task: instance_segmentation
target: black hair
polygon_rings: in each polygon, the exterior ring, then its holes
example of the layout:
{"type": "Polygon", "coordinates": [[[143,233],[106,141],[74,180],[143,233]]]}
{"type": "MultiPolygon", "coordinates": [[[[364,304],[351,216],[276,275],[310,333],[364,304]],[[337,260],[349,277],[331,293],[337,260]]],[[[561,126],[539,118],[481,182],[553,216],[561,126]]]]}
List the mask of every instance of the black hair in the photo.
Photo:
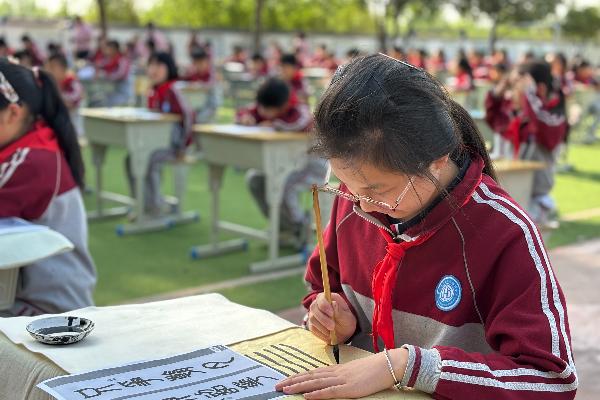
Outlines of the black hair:
{"type": "Polygon", "coordinates": [[[254,53],[251,58],[252,61],[265,61],[265,58],[261,55],[263,54],[258,53],[254,53]]]}
{"type": "Polygon", "coordinates": [[[288,54],[283,54],[280,59],[280,63],[290,65],[297,66],[299,65],[297,59],[295,55],[291,53],[286,53],[288,54]]]}
{"type": "Polygon", "coordinates": [[[541,83],[546,85],[550,92],[553,88],[553,77],[551,71],[550,65],[544,61],[533,61],[524,65],[524,72],[529,73],[533,79],[537,84],[541,83]]]}
{"type": "Polygon", "coordinates": [[[31,54],[26,50],[22,50],[15,52],[13,55],[15,58],[21,62],[25,59],[28,58],[32,64],[33,62],[33,58],[31,54]]]}
{"type": "MultiPolygon", "coordinates": [[[[11,62],[6,58],[0,58],[0,70],[18,94],[21,104],[26,106],[32,123],[39,117],[53,130],[75,181],[79,187],[84,187],[84,167],[80,148],[75,129],[70,118],[69,112],[61,97],[52,77],[43,70],[39,70],[36,78],[33,71],[25,67],[11,62]]],[[[8,100],[0,95],[0,111],[10,106],[8,100]]]]}
{"type": "Polygon", "coordinates": [[[504,74],[508,72],[508,67],[505,63],[499,62],[501,63],[496,63],[491,67],[494,69],[499,72],[499,73],[504,74]]]}
{"type": "Polygon", "coordinates": [[[208,59],[208,54],[205,50],[200,47],[199,48],[195,48],[191,55],[192,60],[195,60],[193,61],[208,59]]]}
{"type": "Polygon", "coordinates": [[[256,98],[258,104],[265,107],[282,107],[289,101],[290,95],[290,90],[286,82],[278,78],[269,78],[259,87],[256,98]]]}
{"type": "Polygon", "coordinates": [[[0,37],[0,47],[8,47],[7,44],[6,39],[4,37],[0,37]]]}
{"type": "Polygon", "coordinates": [[[178,79],[178,72],[177,67],[173,58],[169,53],[165,52],[156,52],[151,55],[148,60],[148,66],[152,63],[156,63],[163,64],[167,67],[167,80],[174,80],[178,79]]]}
{"type": "Polygon", "coordinates": [[[449,154],[452,160],[462,160],[470,153],[478,154],[485,163],[484,172],[495,179],[495,173],[483,139],[474,122],[465,109],[453,100],[442,84],[424,70],[413,67],[389,57],[380,54],[360,57],[339,68],[315,110],[315,144],[312,151],[325,158],[338,158],[350,162],[366,162],[383,169],[415,176],[427,177],[439,188],[439,183],[428,169],[432,162],[449,154]]]}
{"type": "Polygon", "coordinates": [[[21,41],[24,42],[30,42],[32,41],[30,36],[27,34],[25,34],[21,36],[21,41]]]}
{"type": "Polygon", "coordinates": [[[67,59],[65,55],[61,53],[53,53],[55,54],[51,54],[48,58],[48,62],[56,62],[61,65],[64,69],[68,68],[68,63],[67,59]]]}
{"type": "Polygon", "coordinates": [[[460,68],[465,72],[472,78],[473,76],[473,72],[472,68],[467,59],[463,57],[459,59],[458,66],[460,68]]]}
{"type": "Polygon", "coordinates": [[[118,41],[116,40],[109,40],[106,44],[107,47],[111,47],[115,49],[115,50],[119,52],[120,50],[120,45],[118,41]]]}

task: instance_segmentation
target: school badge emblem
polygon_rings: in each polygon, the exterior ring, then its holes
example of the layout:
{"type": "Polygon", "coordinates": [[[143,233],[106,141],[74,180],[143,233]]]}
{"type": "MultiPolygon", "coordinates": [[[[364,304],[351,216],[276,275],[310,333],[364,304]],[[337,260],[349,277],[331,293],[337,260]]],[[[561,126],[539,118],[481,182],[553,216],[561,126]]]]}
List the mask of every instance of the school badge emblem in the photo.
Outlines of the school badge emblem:
{"type": "Polygon", "coordinates": [[[445,275],[440,281],[436,287],[435,292],[435,296],[436,306],[443,311],[450,311],[457,307],[461,299],[462,291],[460,282],[454,275],[445,275]]]}

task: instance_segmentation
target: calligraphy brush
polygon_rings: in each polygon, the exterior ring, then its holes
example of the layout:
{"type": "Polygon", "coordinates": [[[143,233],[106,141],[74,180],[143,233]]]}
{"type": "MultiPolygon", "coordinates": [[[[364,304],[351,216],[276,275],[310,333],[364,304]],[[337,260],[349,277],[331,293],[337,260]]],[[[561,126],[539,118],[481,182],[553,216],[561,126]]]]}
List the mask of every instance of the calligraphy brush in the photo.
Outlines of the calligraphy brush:
{"type": "MultiPolygon", "coordinates": [[[[325,296],[328,302],[332,304],[331,292],[330,287],[325,252],[322,226],[321,221],[321,216],[318,195],[317,186],[313,185],[312,189],[313,201],[313,208],[315,215],[316,230],[319,252],[323,286],[325,296]]],[[[330,340],[333,347],[333,353],[336,363],[339,364],[339,349],[335,329],[330,332],[330,340]]]]}

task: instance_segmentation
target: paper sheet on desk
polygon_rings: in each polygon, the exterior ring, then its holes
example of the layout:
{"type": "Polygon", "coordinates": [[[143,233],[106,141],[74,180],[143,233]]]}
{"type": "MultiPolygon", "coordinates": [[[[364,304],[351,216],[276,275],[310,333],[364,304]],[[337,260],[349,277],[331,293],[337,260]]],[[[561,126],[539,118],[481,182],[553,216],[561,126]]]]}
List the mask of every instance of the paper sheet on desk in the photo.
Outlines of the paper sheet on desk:
{"type": "MultiPolygon", "coordinates": [[[[232,349],[274,369],[286,375],[291,375],[296,373],[314,369],[322,366],[335,364],[331,348],[308,331],[301,328],[284,331],[264,337],[230,345],[232,349]]],[[[413,390],[406,390],[398,391],[389,389],[364,398],[370,400],[421,400],[432,399],[428,394],[413,390]]],[[[345,363],[371,355],[371,353],[351,346],[340,345],[340,362],[345,363]]]]}
{"type": "Polygon", "coordinates": [[[66,346],[49,346],[35,341],[25,330],[25,326],[36,317],[0,318],[0,329],[12,342],[23,345],[30,351],[43,354],[61,368],[70,373],[77,373],[135,361],[167,357],[205,347],[218,342],[228,344],[276,333],[297,326],[267,311],[250,308],[231,302],[220,294],[208,294],[158,302],[108,307],[90,307],[66,313],[91,319],[95,324],[95,329],[85,340],[66,346]]]}
{"type": "Polygon", "coordinates": [[[253,134],[269,132],[276,132],[272,127],[264,126],[249,126],[234,124],[229,124],[227,125],[218,125],[220,133],[236,135],[253,134]]]}
{"type": "Polygon", "coordinates": [[[75,375],[54,378],[43,382],[38,387],[60,400],[83,400],[93,398],[99,400],[112,400],[134,398],[138,400],[196,400],[218,398],[226,398],[232,400],[251,398],[255,400],[265,400],[281,397],[282,393],[276,392],[274,388],[276,382],[280,381],[284,376],[270,368],[256,362],[224,346],[215,346],[163,359],[148,361],[75,375]]]}

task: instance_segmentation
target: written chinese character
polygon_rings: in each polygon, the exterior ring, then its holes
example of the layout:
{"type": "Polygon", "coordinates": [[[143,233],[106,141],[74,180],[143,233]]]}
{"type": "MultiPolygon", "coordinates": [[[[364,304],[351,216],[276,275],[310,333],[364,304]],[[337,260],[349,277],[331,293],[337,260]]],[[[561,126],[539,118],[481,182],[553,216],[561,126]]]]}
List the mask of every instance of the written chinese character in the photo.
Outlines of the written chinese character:
{"type": "Polygon", "coordinates": [[[210,388],[198,390],[195,394],[198,395],[203,395],[207,398],[214,398],[231,394],[237,393],[240,391],[235,388],[229,388],[223,385],[217,385],[210,388]]]}
{"type": "Polygon", "coordinates": [[[151,385],[150,381],[163,381],[163,379],[144,379],[140,377],[134,377],[130,379],[131,380],[121,382],[121,381],[117,382],[122,386],[128,388],[145,386],[149,386],[151,385]]]}
{"type": "Polygon", "coordinates": [[[163,372],[162,375],[166,377],[167,380],[171,381],[175,381],[181,379],[189,378],[190,377],[192,373],[206,373],[202,371],[197,371],[193,370],[193,367],[187,367],[185,368],[179,368],[172,370],[163,372]]]}
{"type": "Polygon", "coordinates": [[[260,378],[278,380],[275,378],[263,376],[258,376],[254,378],[250,377],[243,378],[237,381],[233,382],[233,385],[243,390],[245,390],[256,387],[263,386],[263,382],[260,382],[260,378]]]}
{"type": "Polygon", "coordinates": [[[220,369],[228,367],[234,360],[234,357],[231,357],[231,359],[227,361],[207,362],[202,364],[203,367],[209,369],[220,369]]]}
{"type": "Polygon", "coordinates": [[[191,395],[185,395],[187,396],[179,397],[170,397],[162,399],[163,400],[193,400],[197,399],[195,397],[191,397],[191,395]]]}
{"type": "Polygon", "coordinates": [[[83,396],[84,399],[94,398],[95,397],[102,395],[103,393],[122,390],[121,388],[117,388],[107,389],[113,386],[115,384],[111,384],[109,385],[97,388],[86,388],[80,389],[75,391],[75,393],[78,393],[83,396]]]}

